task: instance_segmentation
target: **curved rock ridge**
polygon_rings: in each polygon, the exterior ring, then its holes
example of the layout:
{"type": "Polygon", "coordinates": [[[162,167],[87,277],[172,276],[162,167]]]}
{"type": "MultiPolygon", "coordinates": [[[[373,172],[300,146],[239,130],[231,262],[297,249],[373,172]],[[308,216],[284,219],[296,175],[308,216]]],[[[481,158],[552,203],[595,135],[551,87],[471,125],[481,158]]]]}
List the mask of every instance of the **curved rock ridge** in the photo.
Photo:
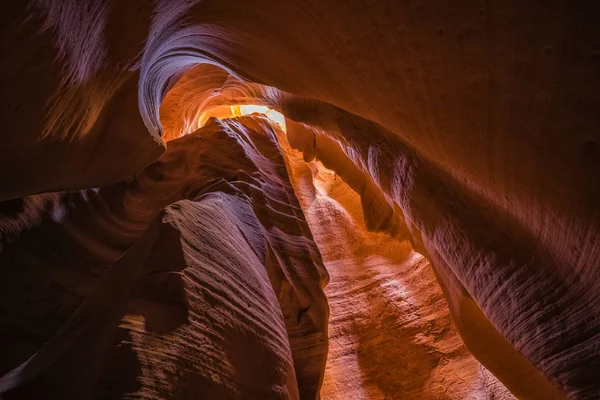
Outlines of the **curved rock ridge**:
{"type": "MultiPolygon", "coordinates": [[[[545,252],[535,249],[535,243],[522,228],[498,211],[478,206],[486,203],[469,192],[458,189],[453,179],[418,157],[413,151],[399,143],[394,135],[361,118],[325,105],[320,113],[317,106],[307,116],[322,129],[310,129],[301,146],[318,156],[321,143],[326,152],[332,141],[319,139],[319,132],[329,134],[340,143],[346,155],[378,184],[400,207],[410,230],[413,246],[430,260],[446,296],[456,324],[468,348],[519,398],[563,398],[562,394],[531,366],[530,362],[537,366],[559,387],[570,388],[569,379],[579,382],[586,381],[588,386],[577,395],[592,399],[599,387],[587,365],[594,365],[598,355],[594,350],[597,338],[589,333],[598,322],[593,305],[585,302],[587,282],[576,284],[558,273],[559,267],[552,269],[555,273],[542,272],[542,265],[552,265],[545,252]],[[551,355],[572,344],[592,350],[585,355],[567,357],[560,362],[551,355]],[[562,319],[570,332],[568,337],[545,336],[543,331],[562,319]],[[498,229],[482,231],[479,225],[484,221],[498,229]],[[539,302],[543,292],[553,293],[555,297],[539,302]],[[375,131],[381,139],[380,143],[369,141],[375,131]],[[525,332],[515,327],[527,325],[531,327],[525,332]],[[515,313],[508,310],[513,309],[531,311],[515,313]],[[515,290],[521,295],[517,298],[511,292],[515,290]],[[562,313],[549,304],[561,307],[562,313]]],[[[571,352],[579,354],[575,347],[571,352]]]]}
{"type": "MultiPolygon", "coordinates": [[[[233,84],[227,84],[246,93],[244,100],[259,95],[255,103],[273,105],[288,117],[288,136],[293,146],[304,151],[305,159],[309,160],[316,156],[351,184],[360,175],[367,175],[354,188],[362,197],[363,202],[375,201],[365,208],[365,220],[389,221],[391,208],[401,221],[391,223],[394,232],[405,232],[408,224],[412,245],[431,260],[443,288],[460,332],[470,350],[518,396],[524,398],[563,398],[562,390],[572,391],[583,398],[593,398],[599,389],[595,380],[596,368],[589,369],[586,365],[596,365],[599,354],[595,351],[597,338],[593,333],[600,322],[595,305],[596,290],[593,282],[577,279],[578,274],[591,274],[594,263],[573,265],[574,270],[583,269],[573,275],[551,255],[560,248],[550,249],[537,239],[530,227],[522,226],[514,216],[499,209],[436,166],[426,161],[391,132],[371,122],[330,105],[242,82],[233,84]],[[563,328],[553,336],[549,334],[560,320],[563,328]],[[479,274],[464,273],[470,264],[479,274]],[[590,387],[584,389],[570,389],[584,382],[590,387]],[[523,311],[517,316],[503,307],[523,311]],[[376,200],[381,189],[386,200],[376,200]],[[481,231],[482,224],[496,229],[481,231]],[[518,328],[528,324],[530,328],[525,332],[518,328]],[[553,357],[557,352],[564,353],[564,358],[553,357]],[[551,266],[552,273],[545,272],[544,266],[551,266]],[[580,348],[586,348],[585,355],[580,355],[580,348]],[[475,261],[466,261],[475,254],[475,261]],[[516,290],[519,297],[509,294],[516,290]],[[568,350],[564,346],[577,346],[568,350]],[[485,278],[488,267],[490,276],[485,278]]],[[[211,101],[220,105],[219,97],[234,97],[225,89],[211,101]]],[[[588,257],[596,257],[592,246],[588,257]]]]}
{"type": "MultiPolygon", "coordinates": [[[[114,397],[128,390],[136,398],[207,396],[211,398],[318,398],[327,352],[328,305],[322,290],[329,279],[292,188],[273,130],[265,118],[243,117],[237,120],[210,120],[202,130],[170,143],[164,156],[129,181],[95,192],[58,196],[54,207],[63,209],[61,219],[47,217],[20,234],[14,230],[0,258],[3,265],[2,296],[3,331],[22,337],[6,336],[2,342],[2,353],[8,355],[2,362],[0,389],[7,399],[52,393],[56,398],[114,397]],[[47,312],[48,325],[39,319],[39,312],[47,312]],[[164,217],[156,217],[167,206],[164,217]]],[[[27,220],[31,206],[4,220],[21,229],[11,221],[27,220]]]]}
{"type": "MultiPolygon", "coordinates": [[[[587,374],[590,387],[582,391],[583,399],[594,395],[598,389],[587,364],[595,365],[598,352],[588,351],[584,361],[571,355],[565,365],[557,359],[551,368],[543,356],[550,357],[564,345],[533,327],[548,324],[548,331],[559,318],[573,319],[565,325],[572,332],[564,342],[595,349],[595,336],[590,335],[598,321],[593,304],[574,299],[594,294],[587,288],[592,282],[573,283],[560,274],[547,274],[543,277],[529,278],[514,273],[521,265],[541,272],[539,265],[552,263],[548,250],[511,216],[503,213],[435,166],[424,160],[394,134],[371,122],[325,103],[296,97],[274,89],[229,78],[216,95],[197,97],[197,103],[210,108],[238,98],[246,102],[269,105],[287,115],[288,137],[292,146],[303,151],[305,160],[317,158],[334,170],[362,197],[365,220],[371,230],[383,230],[409,239],[414,247],[431,261],[446,296],[456,324],[468,348],[485,365],[518,397],[540,399],[565,397],[557,387],[569,387],[569,375],[581,379],[587,374]],[[488,282],[511,282],[505,285],[484,286],[471,271],[465,277],[464,272],[468,265],[478,266],[480,275],[485,276],[479,260],[485,260],[495,279],[485,278],[488,282]],[[532,309],[516,318],[513,312],[502,311],[503,300],[494,307],[491,294],[510,300],[516,310],[532,309]],[[557,296],[544,302],[537,302],[544,291],[553,292],[557,296]],[[552,288],[560,288],[565,295],[568,290],[580,291],[564,297],[552,288]],[[563,316],[548,317],[557,313],[552,304],[563,308],[563,316]],[[472,262],[456,256],[462,253],[467,259],[474,254],[481,254],[472,262]],[[498,227],[481,233],[480,225],[487,220],[484,225],[498,227]],[[529,323],[531,327],[526,333],[514,327],[529,323]],[[501,290],[516,291],[521,295],[516,299],[501,290]],[[587,340],[572,342],[570,335],[578,335],[587,340]],[[579,312],[571,315],[572,304],[576,304],[579,312]],[[544,280],[534,286],[529,279],[544,280]],[[449,252],[452,256],[440,256],[440,251],[449,252]],[[574,362],[579,366],[571,367],[568,362],[574,362]]],[[[578,354],[578,349],[572,349],[570,354],[578,354]]]]}
{"type": "MultiPolygon", "coordinates": [[[[369,192],[352,189],[360,186],[359,182],[369,179],[359,172],[351,174],[343,170],[344,162],[335,162],[339,154],[323,148],[317,150],[317,156],[322,154],[341,174],[328,169],[318,161],[304,162],[302,153],[292,150],[287,142],[299,133],[297,124],[288,125],[288,136],[279,136],[286,159],[291,179],[332,281],[325,289],[331,309],[330,326],[330,349],[321,396],[327,399],[380,399],[401,397],[405,399],[490,399],[515,400],[509,391],[467,351],[454,326],[448,308],[430,265],[423,256],[414,252],[405,233],[391,237],[390,230],[384,230],[385,234],[372,232],[367,215],[386,208],[377,202],[378,197],[368,201],[369,192]]],[[[325,144],[319,138],[316,143],[325,144]]]]}
{"type": "MultiPolygon", "coordinates": [[[[387,220],[403,236],[408,231],[414,249],[425,255],[435,271],[459,331],[470,351],[520,399],[595,399],[600,396],[599,305],[600,225],[600,121],[597,24],[600,8],[592,2],[534,0],[455,4],[412,1],[284,0],[197,0],[117,1],[35,0],[3,2],[0,13],[2,31],[0,68],[2,139],[0,150],[0,200],[7,216],[0,226],[6,246],[1,255],[11,280],[4,284],[9,311],[5,343],[15,343],[15,332],[27,331],[28,320],[39,323],[19,348],[0,359],[4,370],[17,365],[56,332],[98,280],[80,269],[56,272],[62,281],[71,279],[70,289],[56,302],[39,301],[37,310],[25,300],[29,293],[53,293],[52,269],[28,276],[24,265],[35,265],[43,254],[54,267],[71,257],[96,263],[95,274],[106,269],[142,236],[151,220],[185,188],[154,194],[156,208],[135,209],[144,202],[129,191],[136,180],[106,188],[143,170],[165,151],[165,140],[193,131],[198,113],[212,107],[253,99],[310,128],[302,148],[319,156],[318,142],[338,143],[346,158],[336,155],[329,166],[353,164],[369,179],[357,185],[363,198],[379,199],[365,208],[365,219],[385,231],[387,220]],[[44,193],[103,187],[101,197],[89,192],[57,196],[44,193]],[[73,212],[70,225],[54,229],[51,220],[62,221],[65,211],[73,212]],[[123,198],[124,205],[111,204],[107,197],[123,198]],[[192,90],[177,94],[176,82],[192,90]],[[39,223],[43,224],[19,236],[18,232],[39,223]]],[[[188,155],[172,161],[179,173],[197,165],[188,155]]],[[[222,148],[228,157],[239,157],[241,152],[222,148]]],[[[209,163],[215,147],[201,153],[209,163]]],[[[159,174],[158,163],[144,171],[159,174]]],[[[328,145],[322,146],[320,158],[326,159],[328,145]]],[[[259,198],[262,189],[246,188],[259,198]]],[[[320,285],[325,273],[317,267],[320,285]]],[[[213,172],[231,176],[226,168],[213,172]]]]}

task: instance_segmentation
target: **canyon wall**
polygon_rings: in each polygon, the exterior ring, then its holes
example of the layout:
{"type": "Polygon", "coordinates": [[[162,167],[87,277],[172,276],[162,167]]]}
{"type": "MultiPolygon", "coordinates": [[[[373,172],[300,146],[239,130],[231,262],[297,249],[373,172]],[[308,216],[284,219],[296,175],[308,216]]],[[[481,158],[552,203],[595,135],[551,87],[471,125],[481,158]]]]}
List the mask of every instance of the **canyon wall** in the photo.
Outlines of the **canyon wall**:
{"type": "MultiPolygon", "coordinates": [[[[0,8],[3,97],[0,112],[4,130],[0,156],[1,236],[3,265],[3,374],[3,391],[30,381],[53,385],[55,368],[86,357],[70,345],[100,322],[85,316],[101,315],[116,335],[140,336],[139,320],[129,318],[125,328],[115,331],[126,294],[135,290],[125,283],[109,308],[101,299],[115,269],[130,269],[130,286],[141,270],[164,267],[151,266],[157,237],[179,235],[182,248],[189,244],[181,215],[209,215],[224,226],[199,225],[201,235],[248,223],[231,237],[231,242],[247,242],[257,259],[242,259],[224,242],[222,252],[232,252],[232,259],[216,259],[213,269],[239,271],[242,260],[256,282],[267,283],[259,265],[268,272],[270,287],[256,285],[253,299],[266,306],[259,314],[271,316],[268,360],[282,367],[260,389],[287,396],[316,396],[325,370],[327,306],[321,290],[328,279],[280,159],[268,172],[250,162],[239,167],[252,151],[279,154],[271,132],[269,150],[251,150],[216,136],[214,146],[177,152],[181,142],[193,149],[195,135],[165,142],[197,130],[197,118],[214,107],[232,104],[264,104],[285,114],[290,145],[335,171],[359,194],[367,229],[407,241],[430,262],[457,329],[470,352],[520,399],[596,399],[600,394],[600,308],[599,304],[600,224],[599,48],[599,5],[562,0],[522,2],[517,0],[434,4],[421,1],[166,1],[55,1],[5,2],[0,8]],[[222,182],[245,181],[247,167],[286,184],[279,191],[260,185],[233,186],[222,182]],[[201,189],[179,178],[202,164],[201,189]],[[69,290],[52,303],[41,295],[55,296],[53,273],[69,290]],[[162,223],[157,218],[162,209],[185,197],[196,202],[168,208],[162,223]],[[221,193],[205,204],[197,196],[211,187],[221,193]],[[140,194],[152,180],[171,183],[140,194]],[[246,210],[256,218],[237,216],[231,208],[246,210]],[[94,271],[92,277],[78,269],[86,265],[94,271]],[[172,165],[163,172],[160,160],[172,165]],[[277,225],[281,213],[290,217],[277,225]],[[50,194],[83,189],[76,193],[50,194]]],[[[221,132],[270,131],[267,121],[249,119],[244,123],[231,122],[221,132]]],[[[200,264],[186,261],[185,283],[205,283],[200,264]]],[[[217,318],[192,301],[190,315],[217,318]]],[[[99,378],[99,372],[83,369],[81,384],[99,378]]],[[[177,248],[175,238],[164,238],[164,246],[177,248]]],[[[185,264],[175,262],[165,271],[176,272],[185,264]]]]}
{"type": "Polygon", "coordinates": [[[22,221],[34,214],[29,206],[3,213],[2,228],[12,234],[0,257],[3,274],[1,296],[3,338],[0,345],[3,356],[0,389],[7,399],[40,397],[67,398],[112,398],[127,394],[149,398],[176,396],[180,398],[317,398],[326,361],[328,307],[322,288],[329,279],[289,180],[273,130],[265,119],[245,118],[223,122],[213,119],[197,132],[169,144],[169,151],[133,179],[102,190],[68,194],[48,199],[45,216],[27,230],[8,221],[22,221]]]}

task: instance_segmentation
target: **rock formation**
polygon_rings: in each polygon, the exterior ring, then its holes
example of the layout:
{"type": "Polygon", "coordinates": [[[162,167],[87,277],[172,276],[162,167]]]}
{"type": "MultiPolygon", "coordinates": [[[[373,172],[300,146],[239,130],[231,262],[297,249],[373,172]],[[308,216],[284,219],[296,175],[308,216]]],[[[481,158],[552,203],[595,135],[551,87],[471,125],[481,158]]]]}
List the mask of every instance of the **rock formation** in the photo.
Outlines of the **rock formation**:
{"type": "Polygon", "coordinates": [[[48,398],[365,399],[600,399],[600,104],[598,5],[559,1],[461,3],[408,1],[246,1],[188,0],[127,1],[31,0],[0,5],[3,144],[0,149],[0,397],[8,399],[48,398]],[[285,130],[262,115],[239,116],[240,105],[263,106],[285,115],[285,130]]]}

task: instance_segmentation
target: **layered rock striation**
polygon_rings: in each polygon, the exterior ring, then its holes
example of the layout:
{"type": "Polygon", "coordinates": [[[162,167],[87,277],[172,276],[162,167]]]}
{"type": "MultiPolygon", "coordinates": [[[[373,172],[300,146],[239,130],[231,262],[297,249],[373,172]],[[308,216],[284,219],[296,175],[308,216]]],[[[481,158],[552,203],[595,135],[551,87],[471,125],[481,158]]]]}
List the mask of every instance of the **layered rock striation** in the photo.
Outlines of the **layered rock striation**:
{"type": "MultiPolygon", "coordinates": [[[[53,208],[62,210],[60,218],[43,218],[27,232],[11,231],[12,243],[7,243],[0,260],[4,274],[2,296],[3,331],[10,335],[2,339],[3,362],[0,389],[7,399],[49,395],[57,398],[112,397],[123,395],[150,398],[175,396],[179,398],[318,398],[327,352],[328,307],[322,289],[329,279],[289,180],[273,130],[264,118],[246,117],[225,122],[213,119],[199,131],[169,144],[169,152],[132,179],[102,190],[56,196],[53,208]]],[[[25,220],[33,212],[29,207],[3,220],[25,220]]]]}
{"type": "MultiPolygon", "coordinates": [[[[0,80],[3,91],[0,115],[3,126],[0,165],[2,296],[2,390],[29,395],[50,386],[66,396],[83,394],[103,376],[97,364],[74,368],[114,345],[106,338],[129,334],[131,346],[143,353],[141,321],[129,313],[136,283],[147,269],[209,287],[203,268],[233,272],[247,267],[269,324],[267,364],[279,366],[259,386],[242,388],[246,378],[213,387],[217,397],[252,390],[276,396],[316,397],[325,366],[327,315],[322,289],[327,276],[293,191],[267,120],[208,122],[201,135],[194,134],[202,117],[234,104],[263,104],[286,115],[290,145],[334,171],[359,195],[366,228],[407,242],[429,260],[457,329],[468,350],[519,399],[596,399],[600,394],[600,323],[598,266],[600,262],[600,154],[598,90],[598,6],[562,0],[432,4],[422,2],[352,1],[115,1],[35,0],[2,4],[0,12],[2,58],[0,80]],[[190,245],[193,220],[201,237],[239,227],[228,243],[210,242],[232,256],[223,258],[190,245]],[[160,243],[177,253],[177,234],[184,256],[170,266],[156,266],[160,243]],[[65,366],[82,377],[65,383],[54,375],[65,366]],[[253,251],[247,259],[239,256],[231,242],[253,251]],[[121,287],[109,300],[106,292],[116,279],[121,287]],[[185,259],[186,250],[198,255],[193,262],[185,259]],[[197,219],[222,221],[217,227],[197,219]],[[87,345],[98,337],[98,347],[87,345]],[[113,278],[122,272],[128,279],[113,278]]],[[[199,298],[186,305],[179,297],[173,314],[218,319],[199,298]]],[[[178,366],[171,358],[154,380],[181,369],[199,377],[198,369],[178,366]]],[[[245,325],[249,332],[259,332],[256,321],[245,325]]],[[[213,376],[228,376],[232,370],[221,369],[213,376]]],[[[247,309],[230,319],[252,315],[247,309]]]]}

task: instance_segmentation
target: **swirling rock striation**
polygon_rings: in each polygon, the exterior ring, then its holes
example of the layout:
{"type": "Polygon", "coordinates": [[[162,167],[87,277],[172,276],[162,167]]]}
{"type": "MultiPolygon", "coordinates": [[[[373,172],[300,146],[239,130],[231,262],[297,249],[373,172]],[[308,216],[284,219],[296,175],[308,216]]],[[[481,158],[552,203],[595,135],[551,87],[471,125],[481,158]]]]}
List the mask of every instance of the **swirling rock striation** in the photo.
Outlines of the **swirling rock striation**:
{"type": "MultiPolygon", "coordinates": [[[[3,311],[5,328],[26,338],[7,337],[2,343],[2,352],[10,355],[3,364],[0,388],[9,399],[45,394],[63,398],[83,398],[97,391],[99,398],[114,396],[129,388],[133,397],[152,398],[174,395],[183,398],[201,395],[218,398],[318,398],[327,352],[327,304],[322,290],[328,278],[292,188],[271,126],[264,118],[245,118],[223,122],[213,119],[198,132],[170,143],[168,153],[131,180],[93,193],[87,202],[76,201],[77,193],[58,201],[64,209],[59,223],[47,218],[9,245],[3,253],[3,311]],[[64,309],[46,309],[54,327],[47,326],[39,319],[40,303],[50,299],[64,309]],[[38,292],[10,290],[9,286],[21,288],[37,284],[38,292]],[[40,239],[45,239],[30,256],[26,250],[40,239]],[[128,344],[131,354],[123,355],[119,348],[128,344]],[[39,281],[51,277],[49,288],[39,281]],[[67,383],[58,377],[69,375],[67,383]],[[156,217],[167,206],[163,217],[156,217]],[[119,366],[124,356],[129,361],[119,366]],[[25,362],[16,368],[17,359],[25,362]],[[9,326],[21,322],[24,326],[9,326]]],[[[29,207],[21,213],[32,214],[29,207]]]]}
{"type": "MultiPolygon", "coordinates": [[[[304,133],[310,140],[303,148],[325,160],[329,142],[336,145],[369,182],[361,196],[378,200],[365,208],[366,219],[385,232],[387,216],[394,216],[393,234],[404,234],[432,264],[463,340],[472,353],[518,397],[528,399],[570,398],[593,399],[599,397],[599,353],[600,177],[598,38],[599,6],[590,2],[559,1],[451,3],[328,0],[290,1],[203,0],[113,1],[5,1],[0,12],[2,31],[0,71],[2,139],[0,150],[0,199],[8,216],[0,229],[10,242],[2,252],[9,280],[5,285],[7,314],[6,344],[15,342],[14,334],[42,315],[48,315],[39,330],[21,341],[29,343],[17,357],[10,352],[1,360],[9,370],[54,334],[98,280],[83,269],[46,269],[43,277],[25,272],[45,254],[46,262],[56,267],[71,257],[97,263],[94,271],[104,271],[140,238],[158,212],[187,190],[176,185],[153,194],[155,207],[135,208],[146,203],[124,184],[106,188],[143,170],[165,151],[164,140],[195,130],[196,116],[211,107],[255,99],[320,134],[304,133]],[[54,303],[40,300],[37,311],[20,294],[53,292],[53,276],[71,281],[71,290],[54,303]],[[55,230],[49,220],[65,218],[65,202],[80,204],[74,212],[80,222],[55,230]],[[27,198],[34,194],[102,187],[102,197],[91,193],[27,198]],[[188,93],[167,92],[195,71],[201,83],[189,76],[188,93]],[[109,197],[123,198],[123,206],[110,205],[109,197]],[[41,222],[39,231],[16,232],[41,222]]],[[[192,156],[172,160],[174,176],[198,165],[192,156]]],[[[222,141],[200,154],[209,164],[222,141]]],[[[205,172],[221,183],[213,174],[236,175],[226,168],[205,172]]],[[[234,160],[243,154],[233,149],[220,149],[234,160]]],[[[152,164],[145,173],[161,175],[160,164],[152,164]]],[[[348,160],[335,156],[328,165],[342,164],[349,167],[348,160]]],[[[292,338],[292,350],[312,345],[292,338]]],[[[246,189],[259,199],[267,195],[251,186],[246,189]]],[[[274,242],[277,231],[274,227],[263,234],[274,242]]],[[[303,315],[322,315],[309,307],[303,315]]]]}

